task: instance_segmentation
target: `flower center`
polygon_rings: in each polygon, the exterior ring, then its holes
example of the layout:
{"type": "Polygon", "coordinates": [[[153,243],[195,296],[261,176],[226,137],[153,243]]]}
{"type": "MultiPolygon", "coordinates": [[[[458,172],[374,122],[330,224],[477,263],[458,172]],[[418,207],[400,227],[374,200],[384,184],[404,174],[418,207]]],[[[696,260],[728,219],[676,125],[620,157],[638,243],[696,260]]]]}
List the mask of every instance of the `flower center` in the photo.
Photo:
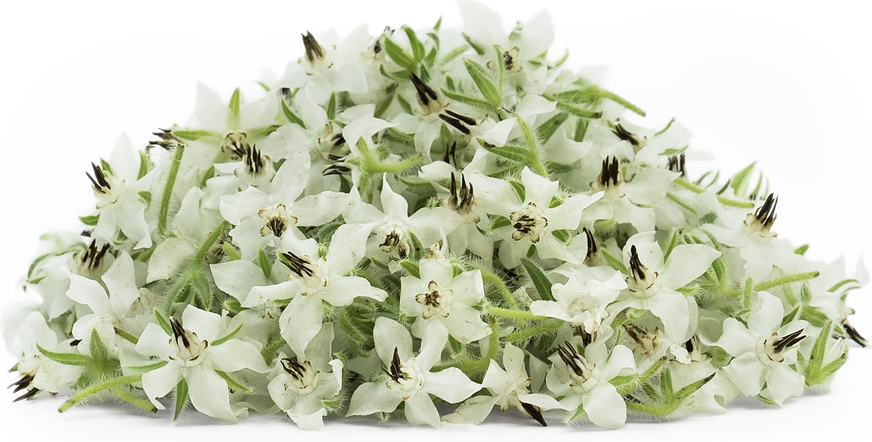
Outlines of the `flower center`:
{"type": "Polygon", "coordinates": [[[619,160],[615,157],[611,157],[603,160],[601,172],[596,181],[591,184],[591,188],[597,191],[603,191],[605,195],[600,199],[606,202],[614,202],[625,196],[624,189],[627,183],[624,179],[620,171],[620,167],[619,160]]]}
{"type": "Polygon", "coordinates": [[[98,200],[96,207],[99,210],[105,207],[116,204],[123,200],[123,193],[124,180],[118,180],[111,175],[105,174],[101,167],[91,163],[94,176],[89,173],[86,174],[91,182],[94,193],[98,200]]]}
{"type": "Polygon", "coordinates": [[[307,32],[308,33],[302,36],[306,54],[305,58],[300,58],[298,62],[306,68],[307,75],[313,76],[318,72],[331,68],[333,64],[329,53],[325,52],[324,48],[320,45],[311,33],[307,32]]]}
{"type": "MultiPolygon", "coordinates": [[[[441,207],[446,207],[462,216],[469,215],[471,211],[474,197],[472,184],[465,181],[465,177],[461,174],[461,182],[459,189],[453,172],[450,179],[450,196],[446,199],[444,198],[439,201],[441,207]]],[[[477,223],[479,218],[473,215],[473,221],[477,223]]]]}
{"type": "Polygon", "coordinates": [[[289,226],[297,225],[297,218],[290,214],[284,204],[275,204],[263,209],[258,212],[258,216],[265,221],[260,232],[262,236],[267,236],[270,234],[280,238],[289,226]]]}
{"type": "Polygon", "coordinates": [[[306,296],[323,290],[327,285],[329,272],[327,269],[327,263],[325,258],[319,258],[315,263],[307,256],[300,257],[292,252],[282,253],[279,256],[280,261],[288,267],[293,272],[289,275],[289,279],[298,279],[303,284],[300,289],[301,295],[306,296]]]}
{"type": "Polygon", "coordinates": [[[416,89],[418,102],[425,116],[433,114],[438,114],[448,105],[443,103],[438,98],[436,91],[423,82],[418,76],[412,73],[410,77],[413,84],[416,89]]]}
{"type": "Polygon", "coordinates": [[[387,387],[392,390],[397,390],[405,401],[417,395],[424,385],[424,372],[413,356],[403,364],[400,361],[397,348],[395,349],[389,370],[382,370],[387,374],[389,378],[386,382],[387,387]]]}
{"type": "Polygon", "coordinates": [[[803,328],[781,338],[775,333],[768,337],[760,340],[757,344],[756,351],[758,358],[764,365],[771,366],[780,363],[784,361],[783,353],[791,347],[797,344],[806,337],[800,334],[805,330],[803,328]]]}
{"type": "Polygon", "coordinates": [[[252,146],[249,150],[243,152],[241,156],[245,166],[236,169],[233,174],[250,186],[259,187],[272,181],[275,174],[275,170],[272,162],[268,156],[262,155],[256,147],[252,146]]]}
{"type": "Polygon", "coordinates": [[[88,247],[73,255],[73,258],[77,265],[76,266],[77,273],[84,276],[93,276],[101,266],[104,258],[109,248],[109,243],[104,244],[100,249],[96,248],[96,240],[92,240],[88,247]]]}
{"type": "Polygon", "coordinates": [[[392,253],[396,250],[397,255],[402,259],[406,258],[409,248],[410,235],[408,226],[403,222],[394,218],[389,221],[379,228],[377,234],[384,239],[380,244],[381,250],[387,253],[392,253]]]}
{"type": "Polygon", "coordinates": [[[548,224],[548,221],[534,203],[530,202],[521,210],[513,212],[510,216],[511,225],[515,231],[512,233],[512,237],[515,241],[519,241],[525,237],[528,237],[532,243],[537,243],[548,224]]]}
{"type": "Polygon", "coordinates": [[[422,315],[422,319],[429,319],[434,316],[439,316],[446,319],[450,313],[450,306],[453,295],[453,290],[442,288],[441,290],[436,281],[431,280],[428,285],[429,292],[417,294],[415,298],[418,303],[424,305],[425,309],[422,315]]]}
{"type": "Polygon", "coordinates": [[[592,390],[598,384],[600,375],[600,371],[595,364],[591,364],[583,357],[578,354],[573,345],[566,340],[564,344],[558,347],[558,354],[569,369],[570,381],[570,387],[575,391],[579,393],[586,393],[592,390]]]}
{"type": "Polygon", "coordinates": [[[251,146],[248,141],[246,132],[238,131],[230,131],[225,134],[220,146],[221,152],[229,152],[236,158],[242,158],[246,152],[251,151],[251,146]]]}
{"type": "Polygon", "coordinates": [[[659,349],[661,345],[660,333],[655,328],[655,332],[653,333],[634,325],[633,325],[626,328],[627,334],[633,339],[635,346],[634,344],[633,352],[643,357],[654,355],[659,349]]]}
{"type": "Polygon", "coordinates": [[[170,322],[174,336],[169,341],[175,352],[169,355],[169,359],[183,367],[193,367],[198,365],[204,360],[208,350],[208,341],[199,339],[195,333],[183,328],[175,318],[171,318],[170,322]]]}
{"type": "Polygon", "coordinates": [[[767,242],[778,235],[770,230],[776,219],[776,215],[775,211],[777,203],[777,197],[770,193],[763,205],[758,208],[753,214],[749,213],[746,217],[743,228],[746,234],[751,238],[761,242],[767,242]]]}
{"type": "Polygon", "coordinates": [[[351,153],[350,149],[347,145],[343,135],[341,127],[335,126],[331,123],[326,123],[316,141],[322,156],[328,160],[335,161],[348,155],[351,153]]]}
{"type": "Polygon", "coordinates": [[[291,380],[289,384],[285,384],[287,388],[293,387],[298,395],[304,395],[313,393],[317,387],[320,377],[320,371],[314,369],[310,361],[305,361],[301,364],[294,360],[287,358],[283,358],[281,362],[284,369],[290,376],[291,380]]]}

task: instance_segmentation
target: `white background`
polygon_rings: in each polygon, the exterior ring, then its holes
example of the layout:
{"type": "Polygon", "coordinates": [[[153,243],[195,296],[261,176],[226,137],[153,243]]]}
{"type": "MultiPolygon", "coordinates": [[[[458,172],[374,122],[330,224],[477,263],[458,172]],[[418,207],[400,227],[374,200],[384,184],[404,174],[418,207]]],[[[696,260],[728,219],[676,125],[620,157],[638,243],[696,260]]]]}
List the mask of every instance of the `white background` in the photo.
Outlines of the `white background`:
{"type": "MultiPolygon", "coordinates": [[[[543,9],[550,10],[557,32],[552,58],[570,49],[569,67],[608,66],[603,85],[646,110],[649,117],[632,121],[657,129],[674,117],[695,132],[691,148],[711,151],[725,173],[732,174],[756,159],[780,198],[775,232],[797,244],[812,244],[807,256],[830,261],[844,254],[852,274],[857,257],[872,250],[869,228],[872,77],[870,12],[864,2],[747,2],[538,1],[485,1],[501,11],[506,27],[543,9]]],[[[91,161],[108,156],[119,135],[126,132],[137,147],[144,146],[155,129],[186,121],[193,109],[196,81],[204,82],[228,99],[234,87],[256,92],[254,80],[283,74],[286,63],[303,55],[300,33],[311,31],[315,36],[333,26],[342,37],[359,24],[368,24],[371,33],[406,24],[416,28],[431,27],[441,14],[444,28],[462,25],[454,2],[367,1],[354,2],[312,1],[185,2],[151,1],[134,7],[118,2],[2,2],[0,15],[0,155],[2,159],[2,251],[0,255],[0,289],[3,303],[23,296],[17,286],[35,252],[39,235],[48,231],[79,228],[75,216],[91,214],[94,202],[85,173],[91,161]]],[[[411,439],[517,437],[651,438],[660,439],[815,436],[834,437],[834,432],[868,428],[868,401],[872,396],[872,350],[853,349],[846,367],[835,377],[830,394],[809,394],[775,410],[749,402],[735,403],[725,416],[695,416],[662,425],[634,419],[620,432],[599,432],[587,427],[563,427],[555,416],[546,430],[509,412],[478,427],[452,427],[441,432],[393,422],[382,426],[369,419],[329,422],[326,435],[364,440],[388,437],[411,439]]],[[[8,433],[18,427],[31,437],[87,437],[95,432],[132,439],[243,437],[252,439],[307,436],[278,416],[256,417],[235,426],[212,423],[187,412],[174,424],[166,414],[147,418],[113,404],[74,408],[63,415],[53,412],[63,399],[46,397],[13,405],[11,391],[0,398],[0,419],[8,433]]],[[[869,337],[872,333],[872,304],[868,287],[848,299],[858,311],[851,322],[869,337]]],[[[0,368],[12,367],[15,358],[0,352],[0,368]]],[[[691,178],[702,172],[702,165],[689,164],[691,178]]],[[[0,383],[13,383],[15,375],[0,374],[0,383]]]]}

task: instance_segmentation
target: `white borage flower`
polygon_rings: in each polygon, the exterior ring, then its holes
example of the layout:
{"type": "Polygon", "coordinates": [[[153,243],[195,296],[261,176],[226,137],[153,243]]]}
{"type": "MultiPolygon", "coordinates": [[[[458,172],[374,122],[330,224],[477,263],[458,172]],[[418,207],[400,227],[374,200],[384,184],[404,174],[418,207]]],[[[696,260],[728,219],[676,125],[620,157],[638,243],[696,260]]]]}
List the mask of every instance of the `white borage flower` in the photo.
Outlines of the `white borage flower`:
{"type": "Polygon", "coordinates": [[[475,308],[484,300],[484,289],[481,272],[477,270],[462,272],[455,275],[454,267],[435,243],[419,262],[420,277],[406,276],[401,279],[400,300],[400,308],[402,312],[416,319],[412,326],[412,334],[421,338],[431,322],[441,322],[446,328],[451,336],[464,344],[481,339],[491,333],[490,327],[482,320],[480,311],[475,308]]]}
{"type": "Polygon", "coordinates": [[[715,224],[706,224],[700,228],[708,231],[720,242],[728,246],[739,249],[741,257],[746,261],[745,275],[755,281],[765,281],[771,276],[773,267],[789,268],[795,260],[799,259],[797,255],[793,253],[794,249],[776,239],[777,233],[770,231],[776,219],[777,198],[771,193],[762,205],[752,213],[747,213],[745,219],[740,225],[723,227],[715,224]]]}
{"type": "Polygon", "coordinates": [[[114,241],[119,231],[132,240],[135,248],[149,248],[152,244],[149,228],[145,217],[146,203],[143,199],[143,192],[149,192],[154,173],[139,177],[140,159],[133,150],[127,137],[122,135],[114,149],[109,163],[111,170],[106,170],[102,167],[92,163],[92,173],[87,174],[92,186],[94,194],[98,201],[96,207],[100,216],[91,234],[92,237],[103,242],[114,241]]]}
{"type": "Polygon", "coordinates": [[[446,422],[458,423],[479,424],[488,416],[495,406],[499,406],[502,411],[506,411],[510,406],[516,408],[525,415],[535,420],[543,426],[547,425],[542,412],[553,409],[563,409],[562,405],[553,398],[545,394],[538,393],[530,394],[529,389],[532,379],[528,376],[524,361],[525,357],[523,350],[507,342],[503,354],[503,369],[495,360],[491,360],[481,386],[490,392],[490,395],[477,395],[467,400],[452,413],[443,417],[446,422]]]}
{"type": "Polygon", "coordinates": [[[347,416],[394,412],[400,403],[405,402],[404,412],[408,422],[416,425],[428,424],[434,427],[440,427],[440,416],[431,398],[431,394],[450,403],[456,403],[466,399],[482,387],[473,382],[457,368],[451,367],[435,372],[430,370],[440,359],[448,340],[448,332],[440,322],[432,322],[425,331],[418,354],[414,356],[412,350],[412,338],[404,326],[388,318],[378,317],[373,334],[378,355],[384,365],[383,376],[379,376],[379,380],[362,384],[353,392],[347,416]]]}
{"type": "Polygon", "coordinates": [[[445,207],[423,208],[416,211],[411,215],[408,214],[408,201],[401,195],[393,191],[385,174],[382,180],[382,190],[380,195],[381,211],[372,205],[362,202],[356,190],[352,190],[351,202],[342,215],[348,224],[359,224],[369,232],[376,231],[368,249],[374,253],[377,247],[393,261],[407,257],[413,245],[412,234],[414,234],[422,244],[433,244],[440,240],[443,234],[448,235],[465,222],[463,218],[455,212],[445,207]]]}
{"type": "Polygon", "coordinates": [[[507,77],[514,89],[520,87],[528,93],[543,93],[546,85],[547,64],[541,55],[548,50],[554,38],[553,24],[547,11],[543,11],[530,18],[523,26],[519,23],[508,35],[503,28],[500,16],[488,7],[476,2],[459,2],[460,11],[464,21],[464,31],[469,37],[471,42],[484,50],[485,56],[488,60],[493,53],[492,49],[496,44],[502,52],[507,77]]]}
{"type": "Polygon", "coordinates": [[[627,278],[628,294],[609,307],[616,314],[627,308],[647,310],[660,319],[664,327],[664,333],[675,343],[683,343],[692,336],[695,325],[696,301],[683,295],[679,291],[707,271],[714,260],[720,256],[720,252],[707,246],[699,244],[685,244],[674,247],[666,259],[660,246],[654,239],[654,232],[644,232],[635,235],[629,239],[624,247],[624,260],[630,272],[627,278]]]}
{"type": "MultiPolygon", "coordinates": [[[[278,259],[287,269],[287,280],[278,284],[253,286],[242,303],[243,307],[257,306],[270,301],[291,299],[279,320],[281,334],[299,358],[304,358],[307,345],[321,329],[324,316],[324,303],[338,307],[351,304],[355,298],[360,296],[384,301],[388,294],[383,290],[372,286],[364,277],[348,275],[364,256],[366,236],[369,232],[358,225],[345,225],[339,227],[333,235],[329,249],[323,257],[316,239],[299,240],[291,237],[285,238],[278,259]]],[[[221,284],[233,291],[258,282],[247,277],[244,284],[235,286],[226,282],[233,277],[224,275],[221,284]]],[[[225,269],[234,269],[238,272],[246,272],[251,266],[230,263],[225,269]]],[[[259,268],[256,273],[263,273],[259,268]]],[[[216,267],[222,269],[226,266],[216,267]]]]}
{"type": "Polygon", "coordinates": [[[604,267],[587,268],[583,267],[576,267],[569,275],[569,279],[565,284],[557,283],[552,286],[552,291],[555,301],[533,301],[529,309],[534,315],[552,317],[566,321],[572,327],[580,329],[584,334],[595,337],[602,327],[607,327],[613,318],[606,307],[618,298],[622,290],[626,289],[627,285],[623,273],[604,267]]]}
{"type": "Polygon", "coordinates": [[[328,31],[317,38],[308,32],[302,36],[305,52],[305,56],[296,61],[289,62],[283,78],[277,82],[279,86],[294,89],[310,84],[314,86],[311,90],[315,100],[319,102],[327,100],[331,93],[346,91],[352,93],[365,93],[368,89],[367,81],[358,58],[366,49],[370,39],[366,25],[356,28],[338,43],[335,31],[328,31]]]}
{"type": "Polygon", "coordinates": [[[167,364],[142,375],[142,384],[147,396],[158,409],[164,408],[157,398],[163,397],[176,388],[182,379],[186,382],[191,402],[197,410],[211,417],[234,421],[242,410],[235,411],[231,408],[228,383],[225,379],[230,373],[245,369],[265,373],[269,371],[258,348],[251,343],[236,339],[228,339],[223,317],[188,305],[182,314],[182,322],[170,317],[171,330],[169,334],[157,324],[148,324],[136,344],[135,350],[142,355],[156,357],[167,364]]]}
{"type": "Polygon", "coordinates": [[[240,249],[243,259],[250,260],[256,258],[258,249],[279,246],[284,235],[303,237],[296,226],[320,226],[336,218],[348,203],[349,195],[345,193],[324,191],[317,194],[300,197],[306,187],[309,176],[310,158],[303,145],[298,148],[281,166],[273,179],[270,194],[252,186],[243,191],[221,198],[220,209],[222,216],[235,226],[230,232],[236,246],[240,249]]]}
{"type": "Polygon", "coordinates": [[[79,366],[62,364],[43,355],[39,347],[52,352],[68,353],[73,346],[69,345],[70,341],[60,341],[58,333],[50,328],[41,312],[31,312],[17,330],[10,349],[19,351],[19,361],[15,368],[21,376],[10,388],[14,386],[14,394],[26,389],[22,395],[15,399],[16,402],[25,399],[29,399],[43,391],[54,394],[70,389],[83,373],[83,368],[79,366]]]}
{"type": "Polygon", "coordinates": [[[37,292],[42,301],[42,308],[50,322],[74,308],[75,302],[66,295],[70,284],[70,274],[78,274],[90,279],[99,280],[114,261],[114,256],[108,252],[111,244],[98,242],[94,238],[88,243],[83,243],[81,234],[69,232],[45,234],[41,238],[41,247],[44,251],[32,263],[25,280],[25,290],[37,292]]]}
{"type": "Polygon", "coordinates": [[[506,226],[498,228],[493,232],[503,240],[500,245],[499,256],[502,263],[508,268],[520,266],[520,258],[527,254],[531,246],[535,246],[542,259],[556,258],[571,262],[579,263],[577,258],[566,245],[555,237],[552,232],[562,230],[574,230],[578,228],[584,210],[603,195],[598,193],[591,196],[580,194],[570,195],[563,199],[561,204],[553,206],[552,202],[558,193],[559,183],[538,175],[526,167],[521,172],[521,184],[524,194],[522,198],[509,182],[484,176],[475,170],[469,175],[468,180],[475,187],[477,195],[476,201],[485,212],[504,217],[509,222],[506,226]]]}
{"type": "Polygon", "coordinates": [[[481,258],[484,263],[491,263],[494,246],[494,239],[485,235],[478,225],[486,227],[490,221],[488,215],[477,206],[475,202],[474,187],[466,181],[466,177],[452,165],[443,161],[437,161],[422,167],[419,177],[426,181],[430,181],[439,196],[443,196],[439,200],[439,206],[452,210],[463,218],[465,222],[447,236],[450,248],[457,254],[463,254],[468,250],[481,258]],[[443,185],[446,176],[448,177],[448,187],[443,185]]]}
{"type": "Polygon", "coordinates": [[[333,324],[325,323],[323,327],[307,346],[305,359],[300,357],[289,358],[284,353],[280,353],[269,376],[271,380],[268,387],[271,399],[299,426],[308,430],[318,430],[323,428],[323,418],[328,412],[328,407],[324,402],[331,402],[335,405],[343,383],[343,362],[337,359],[331,359],[331,347],[334,337],[333,324]]]}
{"type": "Polygon", "coordinates": [[[791,367],[796,363],[797,344],[805,338],[804,330],[808,324],[805,320],[796,320],[783,324],[784,316],[783,304],[778,298],[766,292],[758,292],[753,302],[751,310],[745,325],[734,318],[727,318],[723,324],[723,333],[717,341],[711,344],[722,348],[734,358],[722,370],[743,394],[750,396],[756,396],[761,393],[779,406],[789,397],[801,395],[804,390],[804,376],[791,367]]]}
{"type": "MultiPolygon", "coordinates": [[[[139,299],[140,294],[137,286],[133,259],[126,253],[122,251],[102,277],[106,290],[97,281],[78,275],[70,275],[70,288],[67,293],[68,297],[77,303],[86,305],[91,309],[92,313],[80,316],[71,329],[74,337],[81,340],[87,345],[91,338],[92,331],[96,330],[98,335],[110,352],[117,356],[118,350],[115,341],[116,329],[123,328],[132,304],[139,299]]],[[[138,334],[141,330],[129,329],[126,331],[138,334]]]]}
{"type": "Polygon", "coordinates": [[[618,376],[636,368],[632,353],[628,348],[622,345],[617,345],[610,351],[601,340],[586,346],[580,354],[575,344],[568,341],[558,347],[558,352],[550,358],[552,365],[546,379],[547,388],[558,397],[563,397],[559,404],[567,411],[565,419],[568,422],[584,416],[595,425],[607,428],[619,428],[626,422],[627,412],[626,404],[614,385],[610,381],[618,376]]]}

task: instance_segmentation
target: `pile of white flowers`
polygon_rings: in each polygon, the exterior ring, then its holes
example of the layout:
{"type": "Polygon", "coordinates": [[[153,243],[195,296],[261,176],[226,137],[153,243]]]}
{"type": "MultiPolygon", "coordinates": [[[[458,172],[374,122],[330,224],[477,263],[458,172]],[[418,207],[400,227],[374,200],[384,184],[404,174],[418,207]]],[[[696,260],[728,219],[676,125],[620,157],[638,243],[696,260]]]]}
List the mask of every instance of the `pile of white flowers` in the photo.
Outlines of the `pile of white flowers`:
{"type": "Polygon", "coordinates": [[[850,343],[867,344],[847,320],[846,294],[865,283],[865,271],[850,279],[839,264],[814,263],[774,233],[777,200],[751,166],[725,181],[710,173],[692,179],[684,164],[690,133],[676,122],[651,131],[620,119],[624,110],[644,115],[642,110],[579,74],[559,68],[566,58],[548,52],[554,33],[547,13],[505,32],[496,13],[476,3],[462,3],[463,30],[392,28],[372,37],[363,26],[338,43],[332,35],[303,34],[305,53],[278,81],[263,83],[262,97],[246,101],[237,89],[228,103],[200,85],[195,114],[187,124],[159,130],[152,145],[138,152],[123,138],[107,161],[92,164],[86,175],[97,201],[94,215],[82,217],[84,232],[44,235],[44,249],[28,270],[25,289],[40,296],[42,303],[22,312],[8,340],[18,359],[17,400],[70,391],[61,411],[86,400],[118,400],[151,413],[172,406],[176,418],[189,404],[205,415],[234,422],[250,413],[283,413],[303,429],[321,429],[324,416],[403,416],[410,424],[480,423],[496,408],[513,409],[543,425],[552,414],[606,428],[622,427],[629,415],[674,417],[694,412],[718,412],[739,396],[779,405],[809,389],[824,388],[846,359],[850,343]]]}

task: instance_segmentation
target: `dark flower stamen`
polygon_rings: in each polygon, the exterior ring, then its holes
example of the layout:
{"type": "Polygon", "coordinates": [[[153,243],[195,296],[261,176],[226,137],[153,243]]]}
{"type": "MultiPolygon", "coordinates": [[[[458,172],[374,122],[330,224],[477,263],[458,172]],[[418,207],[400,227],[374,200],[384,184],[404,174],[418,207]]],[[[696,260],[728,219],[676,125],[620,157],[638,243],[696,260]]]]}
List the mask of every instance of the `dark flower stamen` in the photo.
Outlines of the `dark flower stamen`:
{"type": "Polygon", "coordinates": [[[637,253],[635,245],[631,246],[631,251],[630,266],[632,275],[636,280],[640,281],[645,279],[646,275],[647,268],[641,262],[637,253]]]}
{"type": "Polygon", "coordinates": [[[672,156],[669,158],[667,167],[670,171],[679,173],[682,178],[686,176],[685,159],[684,153],[680,154],[681,155],[672,156]]]}
{"type": "Polygon", "coordinates": [[[582,369],[579,365],[579,356],[573,345],[566,341],[564,341],[564,345],[558,346],[558,353],[562,361],[579,377],[583,377],[584,373],[582,369]]]}
{"type": "Polygon", "coordinates": [[[763,205],[756,210],[754,216],[756,219],[765,229],[770,229],[777,217],[775,211],[778,199],[771,193],[770,193],[763,205]]]}
{"type": "Polygon", "coordinates": [[[304,35],[302,37],[306,53],[306,56],[310,63],[314,63],[316,59],[324,59],[324,50],[312,35],[309,31],[304,35]]]}
{"type": "Polygon", "coordinates": [[[535,405],[523,402],[521,402],[521,405],[525,411],[529,414],[529,416],[535,420],[543,426],[548,426],[543,416],[539,407],[535,405]]]}
{"type": "Polygon", "coordinates": [[[414,73],[410,74],[410,78],[417,91],[418,98],[422,105],[422,107],[428,107],[431,101],[437,101],[438,97],[436,93],[432,88],[427,85],[416,75],[414,73]]]}
{"type": "Polygon", "coordinates": [[[106,194],[110,189],[111,191],[111,187],[107,181],[104,173],[100,166],[98,166],[92,162],[91,164],[94,173],[94,177],[91,176],[91,174],[86,172],[87,177],[89,178],[95,191],[106,194]]]}
{"type": "Polygon", "coordinates": [[[399,349],[395,347],[391,363],[389,369],[389,371],[382,368],[382,371],[388,375],[394,382],[399,382],[400,379],[408,380],[410,376],[401,370],[401,362],[399,358],[398,350],[399,349]]]}
{"type": "Polygon", "coordinates": [[[788,348],[793,346],[797,344],[807,336],[801,334],[805,329],[800,329],[786,336],[777,339],[773,344],[773,348],[776,353],[781,353],[788,348]]]}
{"type": "Polygon", "coordinates": [[[315,274],[310,262],[296,255],[292,252],[282,252],[281,256],[285,258],[280,261],[287,266],[291,270],[300,277],[310,277],[315,274]]]}
{"type": "Polygon", "coordinates": [[[153,132],[152,134],[159,137],[161,139],[154,141],[150,141],[148,146],[159,146],[165,149],[170,149],[182,143],[178,138],[173,135],[172,130],[158,128],[159,132],[153,132]]]}
{"type": "Polygon", "coordinates": [[[639,147],[643,144],[636,135],[626,130],[621,124],[617,124],[612,132],[622,140],[629,142],[633,146],[635,151],[639,147]]]}
{"type": "Polygon", "coordinates": [[[300,364],[295,360],[287,358],[283,358],[281,361],[284,370],[289,374],[296,380],[301,380],[305,374],[306,370],[306,367],[300,364]]]}
{"type": "Polygon", "coordinates": [[[619,168],[619,160],[615,157],[608,157],[603,160],[601,172],[598,181],[602,187],[617,186],[618,182],[620,169],[619,168]]]}
{"type": "Polygon", "coordinates": [[[187,333],[180,323],[174,318],[170,318],[169,322],[171,326],[175,341],[177,342],[180,338],[185,348],[190,348],[190,342],[187,337],[187,333]]]}

